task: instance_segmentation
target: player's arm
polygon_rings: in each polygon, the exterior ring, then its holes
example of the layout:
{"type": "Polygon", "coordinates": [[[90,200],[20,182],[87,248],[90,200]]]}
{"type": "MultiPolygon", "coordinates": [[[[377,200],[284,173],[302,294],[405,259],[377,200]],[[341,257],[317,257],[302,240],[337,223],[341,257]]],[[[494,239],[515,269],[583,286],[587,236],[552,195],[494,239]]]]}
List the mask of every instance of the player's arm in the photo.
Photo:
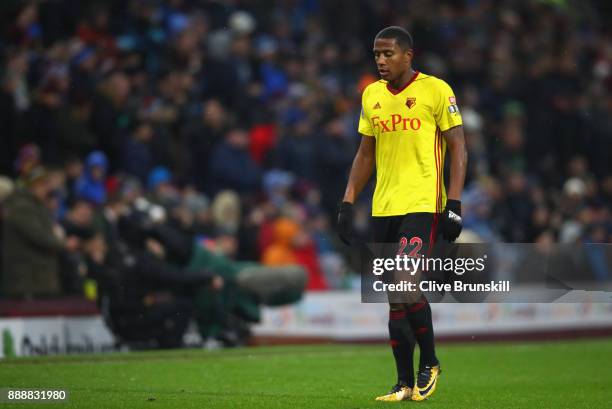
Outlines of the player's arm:
{"type": "Polygon", "coordinates": [[[462,125],[457,125],[441,133],[445,139],[450,156],[450,176],[448,194],[447,193],[448,199],[460,201],[465,179],[468,157],[463,129],[462,125]]]}
{"type": "Polygon", "coordinates": [[[354,203],[360,193],[368,182],[373,172],[375,164],[375,137],[365,135],[361,134],[361,142],[353,162],[350,172],[346,190],[344,195],[343,202],[350,203],[354,203]]]}
{"type": "Polygon", "coordinates": [[[347,185],[342,203],[339,205],[337,225],[338,233],[340,238],[345,244],[349,245],[351,241],[353,214],[353,204],[369,180],[373,172],[375,164],[375,137],[361,134],[362,138],[351,168],[347,185]]]}
{"type": "Polygon", "coordinates": [[[443,237],[451,242],[457,239],[460,234],[462,229],[461,206],[461,197],[466,173],[467,159],[467,153],[462,125],[456,125],[442,132],[442,134],[446,141],[448,150],[450,154],[450,181],[446,204],[442,217],[441,229],[443,237]]]}
{"type": "Polygon", "coordinates": [[[440,224],[442,235],[446,240],[453,241],[460,235],[462,229],[461,206],[461,197],[466,173],[467,161],[467,154],[461,116],[454,93],[448,84],[441,80],[433,83],[434,89],[436,93],[434,113],[437,125],[442,131],[450,156],[450,178],[446,204],[440,224]]]}

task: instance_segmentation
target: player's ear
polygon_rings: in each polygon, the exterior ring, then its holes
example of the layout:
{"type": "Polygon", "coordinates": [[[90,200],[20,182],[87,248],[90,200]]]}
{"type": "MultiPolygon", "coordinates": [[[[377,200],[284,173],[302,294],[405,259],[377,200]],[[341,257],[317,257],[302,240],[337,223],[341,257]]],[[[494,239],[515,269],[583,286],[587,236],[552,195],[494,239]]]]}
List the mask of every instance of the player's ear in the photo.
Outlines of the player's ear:
{"type": "Polygon", "coordinates": [[[407,48],[409,49],[404,50],[404,58],[405,58],[407,62],[412,62],[413,56],[414,56],[413,51],[411,48],[407,48]]]}

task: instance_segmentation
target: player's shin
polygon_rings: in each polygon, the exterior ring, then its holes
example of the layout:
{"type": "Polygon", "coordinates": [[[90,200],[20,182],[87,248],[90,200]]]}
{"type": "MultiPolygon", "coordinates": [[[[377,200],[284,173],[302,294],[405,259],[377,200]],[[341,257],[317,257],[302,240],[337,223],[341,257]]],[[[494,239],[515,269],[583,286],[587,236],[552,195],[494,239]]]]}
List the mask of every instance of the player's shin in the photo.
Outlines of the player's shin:
{"type": "Polygon", "coordinates": [[[414,337],[409,323],[406,318],[406,310],[391,309],[390,313],[388,326],[391,346],[396,365],[398,378],[398,383],[403,383],[412,388],[415,382],[413,363],[413,356],[415,344],[414,337]]]}
{"type": "Polygon", "coordinates": [[[419,367],[439,365],[439,363],[435,353],[434,336],[431,309],[429,302],[423,296],[420,302],[406,306],[407,319],[419,345],[420,353],[420,358],[419,367]]]}

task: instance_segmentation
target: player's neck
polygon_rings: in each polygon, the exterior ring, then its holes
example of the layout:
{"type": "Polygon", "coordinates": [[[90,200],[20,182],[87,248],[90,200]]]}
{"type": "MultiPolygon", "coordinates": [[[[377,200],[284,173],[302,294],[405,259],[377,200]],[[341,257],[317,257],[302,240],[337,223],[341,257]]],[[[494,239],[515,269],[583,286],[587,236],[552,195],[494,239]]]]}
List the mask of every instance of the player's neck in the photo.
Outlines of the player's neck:
{"type": "Polygon", "coordinates": [[[416,72],[414,69],[410,68],[402,75],[396,79],[388,82],[389,87],[395,90],[400,90],[404,88],[413,78],[416,72]]]}

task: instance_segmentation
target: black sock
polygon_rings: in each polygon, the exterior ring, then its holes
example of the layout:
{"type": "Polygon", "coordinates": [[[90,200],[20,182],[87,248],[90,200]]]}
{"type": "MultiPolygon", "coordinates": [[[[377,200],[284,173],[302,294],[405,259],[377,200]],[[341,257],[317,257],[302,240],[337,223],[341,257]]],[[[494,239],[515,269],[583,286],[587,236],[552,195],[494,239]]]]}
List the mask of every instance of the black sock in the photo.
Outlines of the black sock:
{"type": "Polygon", "coordinates": [[[434,366],[440,364],[435,354],[434,337],[431,309],[428,301],[423,298],[422,302],[411,304],[406,306],[407,319],[410,323],[411,328],[419,345],[420,353],[420,358],[419,367],[428,366],[434,366]]]}
{"type": "Polygon", "coordinates": [[[396,365],[399,383],[404,383],[412,388],[415,382],[413,363],[413,355],[415,343],[409,323],[406,319],[406,311],[402,310],[390,310],[388,329],[389,327],[390,345],[391,345],[396,365]]]}

